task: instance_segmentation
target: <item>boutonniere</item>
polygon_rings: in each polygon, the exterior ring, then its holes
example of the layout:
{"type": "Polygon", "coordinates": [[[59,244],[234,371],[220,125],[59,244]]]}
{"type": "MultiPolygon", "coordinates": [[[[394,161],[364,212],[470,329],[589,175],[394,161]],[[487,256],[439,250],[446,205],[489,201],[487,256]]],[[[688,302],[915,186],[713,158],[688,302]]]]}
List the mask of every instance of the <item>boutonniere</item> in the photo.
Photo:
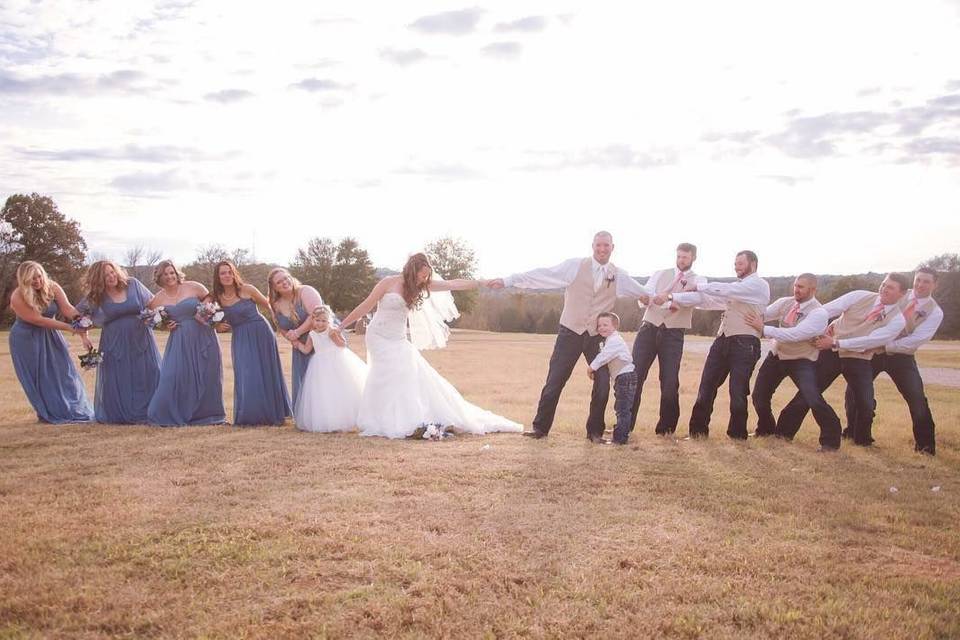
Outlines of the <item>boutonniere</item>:
{"type": "Polygon", "coordinates": [[[606,284],[608,288],[614,282],[615,278],[615,274],[608,274],[606,277],[606,284]]]}
{"type": "Polygon", "coordinates": [[[805,312],[801,311],[798,311],[796,318],[797,323],[805,316],[805,312]]]}
{"type": "Polygon", "coordinates": [[[874,323],[876,323],[880,322],[884,320],[886,316],[886,312],[884,311],[879,314],[875,319],[874,317],[874,323]]]}

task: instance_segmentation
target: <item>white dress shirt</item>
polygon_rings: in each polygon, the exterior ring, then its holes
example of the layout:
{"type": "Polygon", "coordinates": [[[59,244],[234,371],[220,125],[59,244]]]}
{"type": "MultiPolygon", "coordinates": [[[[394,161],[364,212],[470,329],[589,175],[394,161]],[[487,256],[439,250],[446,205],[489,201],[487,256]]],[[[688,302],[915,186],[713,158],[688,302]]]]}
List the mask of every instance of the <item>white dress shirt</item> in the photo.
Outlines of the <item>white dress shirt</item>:
{"type": "MultiPolygon", "coordinates": [[[[882,347],[894,340],[905,327],[905,320],[896,303],[884,306],[883,314],[897,313],[886,325],[873,330],[865,336],[835,340],[836,346],[845,350],[863,352],[878,347],[882,347]]],[[[874,297],[873,307],[880,303],[880,295],[874,292],[860,290],[846,293],[838,298],[827,303],[823,307],[831,318],[838,316],[855,304],[869,297],[874,297]]]]}
{"type": "Polygon", "coordinates": [[[615,331],[608,337],[604,339],[603,347],[593,361],[589,365],[594,371],[598,370],[614,359],[618,359],[626,363],[618,373],[618,376],[635,370],[630,349],[620,334],[615,331]]]}
{"type": "MultiPolygon", "coordinates": [[[[510,275],[503,279],[504,286],[529,289],[551,289],[566,288],[575,280],[580,268],[583,258],[572,258],[552,267],[540,268],[525,272],[510,275]]],[[[652,295],[648,289],[640,284],[621,268],[617,267],[615,273],[610,273],[612,265],[602,265],[595,260],[591,258],[593,270],[595,292],[599,289],[597,283],[599,278],[601,285],[604,279],[609,279],[612,275],[616,286],[616,293],[618,297],[627,297],[638,298],[643,295],[652,295]]]]}
{"type": "MultiPolygon", "coordinates": [[[[815,297],[800,304],[797,324],[792,327],[783,327],[763,326],[763,337],[772,338],[781,342],[801,342],[810,340],[824,334],[828,323],[828,314],[823,307],[810,308],[815,301],[815,297]]],[[[764,316],[764,321],[771,321],[778,320],[786,314],[796,301],[793,296],[787,296],[779,299],[767,307],[764,316]]]]}
{"type": "MultiPolygon", "coordinates": [[[[943,313],[940,307],[936,306],[932,311],[927,319],[915,327],[914,331],[908,335],[894,340],[886,345],[885,350],[889,353],[905,353],[910,354],[933,338],[943,319],[943,313]]],[[[931,298],[915,299],[915,293],[912,290],[909,294],[908,305],[916,299],[916,314],[926,303],[931,298]]]]}
{"type": "Polygon", "coordinates": [[[756,273],[752,273],[746,277],[731,283],[711,282],[698,282],[697,291],[676,293],[672,295],[674,302],[681,306],[697,306],[702,309],[725,309],[727,300],[739,301],[748,304],[760,305],[766,307],[770,301],[769,284],[756,273]]]}

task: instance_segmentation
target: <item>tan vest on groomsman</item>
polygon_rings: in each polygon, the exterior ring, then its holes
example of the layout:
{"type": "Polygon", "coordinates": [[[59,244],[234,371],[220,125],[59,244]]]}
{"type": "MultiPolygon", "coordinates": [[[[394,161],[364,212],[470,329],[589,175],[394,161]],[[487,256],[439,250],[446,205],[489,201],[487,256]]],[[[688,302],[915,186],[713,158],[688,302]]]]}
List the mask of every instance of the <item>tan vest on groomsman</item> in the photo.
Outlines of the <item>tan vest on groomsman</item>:
{"type": "MultiPolygon", "coordinates": [[[[906,337],[914,332],[918,326],[928,319],[934,310],[940,307],[932,297],[928,297],[924,303],[915,307],[914,312],[911,317],[904,316],[906,324],[905,329],[899,334],[898,338],[906,337]]],[[[898,351],[898,353],[907,353],[914,354],[916,349],[898,351]]],[[[911,289],[904,297],[904,301],[914,292],[911,289]]],[[[909,303],[908,301],[902,305],[902,310],[905,310],[909,303]]]]}
{"type": "MultiPolygon", "coordinates": [[[[885,326],[906,306],[907,295],[903,296],[891,312],[867,323],[866,319],[878,302],[878,296],[874,294],[854,304],[841,314],[839,318],[832,323],[834,337],[839,340],[866,336],[876,329],[885,326]]],[[[871,360],[874,355],[883,351],[883,346],[862,352],[840,349],[838,354],[842,358],[853,358],[871,360]]]]}
{"type": "MultiPolygon", "coordinates": [[[[797,342],[782,342],[775,339],[772,351],[777,355],[780,360],[792,360],[805,359],[816,361],[819,356],[819,351],[809,340],[797,342]]],[[[788,328],[796,326],[799,322],[814,310],[823,306],[814,297],[799,313],[795,321],[791,324],[786,324],[785,319],[794,303],[787,304],[781,313],[778,324],[782,328],[788,328]]]]}
{"type": "MultiPolygon", "coordinates": [[[[690,329],[692,325],[692,319],[693,307],[680,307],[674,312],[655,305],[649,305],[642,319],[656,326],[664,325],[668,328],[677,328],[690,329]]],[[[685,284],[682,288],[682,292],[696,291],[696,274],[689,270],[685,275],[685,284]]],[[[668,287],[676,276],[675,270],[670,268],[660,279],[657,287],[668,287]]]]}
{"type": "MultiPolygon", "coordinates": [[[[575,278],[566,288],[564,296],[564,305],[560,320],[560,324],[580,335],[586,330],[591,336],[597,335],[597,317],[600,313],[612,311],[616,301],[617,284],[615,280],[605,280],[598,291],[594,292],[594,281],[592,265],[593,258],[586,258],[582,262],[575,278]]],[[[608,277],[617,275],[617,268],[609,261],[606,266],[608,277]]]]}
{"type": "Polygon", "coordinates": [[[749,325],[745,321],[745,317],[750,311],[763,318],[765,311],[765,307],[761,305],[756,305],[734,300],[727,300],[726,305],[726,309],[723,314],[717,336],[723,335],[728,337],[738,335],[749,335],[760,338],[760,331],[749,325]]]}

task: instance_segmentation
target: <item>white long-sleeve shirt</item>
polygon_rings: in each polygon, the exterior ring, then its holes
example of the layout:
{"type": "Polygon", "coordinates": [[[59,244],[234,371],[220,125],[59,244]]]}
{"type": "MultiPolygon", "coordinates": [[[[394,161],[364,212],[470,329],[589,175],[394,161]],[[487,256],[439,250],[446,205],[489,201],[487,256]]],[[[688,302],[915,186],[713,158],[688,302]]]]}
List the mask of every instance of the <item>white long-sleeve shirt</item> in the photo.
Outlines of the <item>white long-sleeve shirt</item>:
{"type": "MultiPolygon", "coordinates": [[[[886,345],[885,350],[889,353],[903,353],[912,354],[921,346],[933,338],[943,319],[943,313],[940,307],[936,306],[925,320],[915,327],[913,332],[906,336],[895,339],[886,345]]],[[[912,290],[909,294],[908,305],[915,299],[918,310],[927,303],[928,298],[916,299],[915,294],[912,290]]]]}
{"type": "MultiPolygon", "coordinates": [[[[836,346],[845,350],[863,352],[878,347],[882,347],[893,341],[905,327],[905,320],[895,304],[884,305],[883,314],[897,313],[886,325],[877,328],[865,336],[850,338],[835,341],[836,346]]],[[[853,305],[871,296],[875,299],[873,307],[880,303],[880,295],[874,292],[860,290],[847,293],[827,303],[823,307],[827,312],[830,318],[837,317],[853,305]]]]}
{"type": "MultiPolygon", "coordinates": [[[[797,324],[793,327],[785,327],[763,326],[763,337],[772,338],[780,342],[803,342],[823,335],[828,323],[828,313],[821,307],[811,308],[816,300],[812,298],[800,304],[797,324]]],[[[793,295],[779,299],[768,306],[764,315],[764,321],[771,321],[778,320],[785,315],[795,302],[793,295]]]]}
{"type": "Polygon", "coordinates": [[[616,331],[604,339],[603,347],[589,366],[595,371],[606,365],[613,360],[618,359],[626,363],[618,373],[618,376],[635,370],[631,352],[625,341],[619,333],[616,331]]]}
{"type": "Polygon", "coordinates": [[[697,284],[697,291],[676,293],[672,297],[674,302],[680,306],[697,306],[702,309],[726,309],[726,300],[734,300],[749,304],[767,306],[770,302],[769,284],[755,273],[753,273],[744,278],[731,283],[711,282],[702,282],[697,284]]]}
{"type": "MultiPolygon", "coordinates": [[[[525,272],[510,275],[503,279],[505,287],[511,287],[531,289],[549,289],[566,288],[575,280],[580,268],[583,258],[572,258],[552,267],[540,268],[525,272]]],[[[614,276],[617,297],[625,297],[638,298],[644,295],[655,295],[652,291],[632,278],[624,269],[617,267],[614,276]]],[[[595,278],[599,268],[606,266],[591,258],[595,278]]]]}

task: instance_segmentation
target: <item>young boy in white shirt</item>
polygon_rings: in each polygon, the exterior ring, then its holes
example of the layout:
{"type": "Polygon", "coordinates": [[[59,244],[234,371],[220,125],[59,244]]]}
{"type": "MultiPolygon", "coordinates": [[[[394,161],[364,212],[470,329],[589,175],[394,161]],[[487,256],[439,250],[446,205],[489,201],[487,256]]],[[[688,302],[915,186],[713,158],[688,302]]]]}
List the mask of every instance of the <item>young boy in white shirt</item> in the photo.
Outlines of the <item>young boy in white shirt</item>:
{"type": "Polygon", "coordinates": [[[597,331],[603,338],[600,352],[588,367],[588,377],[593,378],[595,372],[604,366],[608,367],[615,396],[615,404],[616,424],[613,435],[613,444],[627,445],[632,419],[633,404],[638,383],[630,349],[618,332],[620,319],[617,314],[610,312],[599,313],[597,320],[597,331]]]}

